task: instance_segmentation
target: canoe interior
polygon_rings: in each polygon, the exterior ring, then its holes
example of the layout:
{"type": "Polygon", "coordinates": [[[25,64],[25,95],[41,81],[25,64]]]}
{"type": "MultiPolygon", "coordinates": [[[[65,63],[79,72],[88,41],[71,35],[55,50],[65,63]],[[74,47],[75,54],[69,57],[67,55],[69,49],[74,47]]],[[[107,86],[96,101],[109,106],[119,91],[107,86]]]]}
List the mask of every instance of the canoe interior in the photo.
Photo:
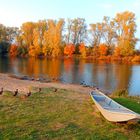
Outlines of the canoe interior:
{"type": "Polygon", "coordinates": [[[106,96],[101,93],[99,92],[101,91],[95,90],[93,91],[92,91],[91,95],[92,95],[95,101],[99,104],[100,104],[100,105],[102,108],[112,112],[118,112],[127,113],[136,114],[134,112],[128,109],[117,103],[110,98],[106,96]]]}

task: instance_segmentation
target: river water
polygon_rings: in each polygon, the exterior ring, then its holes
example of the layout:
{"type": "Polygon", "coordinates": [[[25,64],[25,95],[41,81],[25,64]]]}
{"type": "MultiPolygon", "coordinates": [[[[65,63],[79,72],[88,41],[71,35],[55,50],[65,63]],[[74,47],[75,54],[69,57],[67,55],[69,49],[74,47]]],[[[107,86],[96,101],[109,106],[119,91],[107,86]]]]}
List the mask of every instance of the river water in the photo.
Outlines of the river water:
{"type": "Polygon", "coordinates": [[[38,78],[42,77],[44,78],[59,79],[60,82],[78,84],[83,84],[92,86],[96,86],[108,92],[111,92],[117,89],[128,89],[130,95],[140,95],[140,64],[129,64],[115,63],[99,62],[95,62],[90,60],[70,59],[46,59],[24,58],[17,58],[13,59],[6,57],[0,57],[0,73],[9,73],[19,75],[25,75],[31,77],[38,78]]]}

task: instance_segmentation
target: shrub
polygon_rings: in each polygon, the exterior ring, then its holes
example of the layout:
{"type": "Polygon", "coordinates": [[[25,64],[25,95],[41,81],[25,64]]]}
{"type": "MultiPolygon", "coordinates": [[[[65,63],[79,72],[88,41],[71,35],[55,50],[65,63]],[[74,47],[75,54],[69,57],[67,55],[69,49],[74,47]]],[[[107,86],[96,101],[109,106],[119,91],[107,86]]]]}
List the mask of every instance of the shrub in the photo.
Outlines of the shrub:
{"type": "Polygon", "coordinates": [[[108,51],[108,47],[104,44],[100,44],[99,46],[99,50],[100,56],[106,56],[108,51]]]}
{"type": "Polygon", "coordinates": [[[64,54],[68,56],[72,56],[72,54],[73,54],[75,50],[75,46],[72,44],[67,44],[65,48],[64,49],[64,54]]]}

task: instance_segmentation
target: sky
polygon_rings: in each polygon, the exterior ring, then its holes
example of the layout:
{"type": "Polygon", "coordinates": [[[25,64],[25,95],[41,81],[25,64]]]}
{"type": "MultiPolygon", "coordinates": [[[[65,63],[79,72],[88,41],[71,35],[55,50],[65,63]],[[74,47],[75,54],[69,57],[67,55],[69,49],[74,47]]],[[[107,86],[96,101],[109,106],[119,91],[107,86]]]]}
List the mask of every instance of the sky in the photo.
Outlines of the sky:
{"type": "Polygon", "coordinates": [[[116,13],[123,12],[127,10],[128,11],[134,12],[136,16],[136,20],[137,28],[136,37],[140,38],[140,0],[0,0],[0,24],[3,24],[7,26],[15,26],[19,27],[21,26],[23,22],[32,21],[36,21],[46,19],[53,19],[66,18],[64,19],[71,18],[78,18],[76,17],[85,18],[87,23],[87,24],[94,23],[102,21],[103,17],[104,16],[108,16],[112,18],[115,17],[116,13]]]}

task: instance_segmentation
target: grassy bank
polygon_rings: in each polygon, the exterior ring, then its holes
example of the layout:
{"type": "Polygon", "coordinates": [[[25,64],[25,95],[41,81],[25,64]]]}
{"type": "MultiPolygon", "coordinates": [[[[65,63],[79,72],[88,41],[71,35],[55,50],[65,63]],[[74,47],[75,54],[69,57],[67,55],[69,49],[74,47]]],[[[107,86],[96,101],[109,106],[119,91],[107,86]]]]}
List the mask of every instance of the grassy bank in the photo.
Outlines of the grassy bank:
{"type": "Polygon", "coordinates": [[[15,97],[12,96],[11,93],[4,93],[4,95],[0,96],[0,139],[3,140],[7,139],[20,140],[24,139],[28,140],[53,139],[91,139],[98,140],[103,139],[101,140],[116,139],[120,140],[131,139],[136,140],[140,139],[140,123],[134,124],[116,124],[109,122],[103,118],[95,106],[89,95],[79,93],[71,91],[59,89],[55,93],[53,88],[48,88],[39,93],[35,93],[28,98],[22,98],[21,96],[15,97]]]}
{"type": "Polygon", "coordinates": [[[113,99],[122,105],[140,114],[140,98],[138,97],[129,97],[129,95],[126,99],[126,97],[119,97],[117,99],[117,97],[113,99]]]}

